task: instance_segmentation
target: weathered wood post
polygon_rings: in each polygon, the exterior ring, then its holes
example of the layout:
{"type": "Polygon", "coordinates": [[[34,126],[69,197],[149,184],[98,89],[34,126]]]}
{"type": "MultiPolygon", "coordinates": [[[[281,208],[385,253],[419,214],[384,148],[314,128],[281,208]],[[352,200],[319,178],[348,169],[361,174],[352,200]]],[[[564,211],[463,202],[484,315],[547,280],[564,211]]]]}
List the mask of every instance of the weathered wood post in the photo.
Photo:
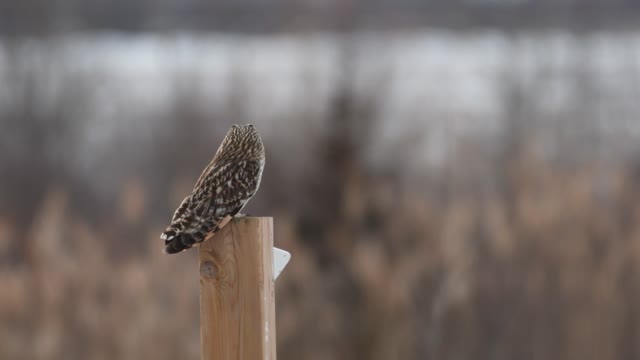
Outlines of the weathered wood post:
{"type": "Polygon", "coordinates": [[[276,360],[275,309],[273,265],[273,219],[269,217],[246,217],[232,220],[220,231],[211,238],[202,243],[199,248],[200,282],[201,347],[203,360],[276,360]]]}

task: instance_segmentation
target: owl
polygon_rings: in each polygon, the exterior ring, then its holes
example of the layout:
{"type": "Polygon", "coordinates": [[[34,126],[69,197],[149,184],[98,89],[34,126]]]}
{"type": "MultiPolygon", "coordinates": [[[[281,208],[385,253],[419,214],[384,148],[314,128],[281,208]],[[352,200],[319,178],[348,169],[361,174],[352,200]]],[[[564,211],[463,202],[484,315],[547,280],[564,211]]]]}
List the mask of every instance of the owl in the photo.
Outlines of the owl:
{"type": "Polygon", "coordinates": [[[202,173],[197,181],[191,194],[185,198],[175,212],[170,225],[162,234],[161,238],[165,243],[164,252],[170,254],[177,253],[190,248],[201,242],[224,226],[229,219],[239,213],[257,191],[259,187],[265,162],[265,154],[263,144],[259,135],[252,125],[239,126],[235,124],[228,132],[212,160],[202,173]]]}

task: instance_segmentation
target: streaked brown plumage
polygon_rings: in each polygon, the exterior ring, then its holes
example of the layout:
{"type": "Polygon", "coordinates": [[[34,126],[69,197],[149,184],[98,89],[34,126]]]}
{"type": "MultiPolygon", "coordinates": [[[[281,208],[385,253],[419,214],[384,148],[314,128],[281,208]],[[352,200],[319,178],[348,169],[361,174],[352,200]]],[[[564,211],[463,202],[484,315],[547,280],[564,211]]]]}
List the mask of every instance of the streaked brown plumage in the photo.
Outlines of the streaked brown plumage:
{"type": "Polygon", "coordinates": [[[184,199],[174,214],[170,226],[162,233],[161,237],[165,242],[164,252],[171,254],[179,252],[190,248],[194,245],[203,241],[225,224],[225,218],[229,216],[233,217],[241,210],[258,190],[265,162],[265,155],[262,142],[255,128],[251,125],[242,126],[234,125],[227,134],[213,159],[200,176],[195,185],[192,194],[184,199]]]}

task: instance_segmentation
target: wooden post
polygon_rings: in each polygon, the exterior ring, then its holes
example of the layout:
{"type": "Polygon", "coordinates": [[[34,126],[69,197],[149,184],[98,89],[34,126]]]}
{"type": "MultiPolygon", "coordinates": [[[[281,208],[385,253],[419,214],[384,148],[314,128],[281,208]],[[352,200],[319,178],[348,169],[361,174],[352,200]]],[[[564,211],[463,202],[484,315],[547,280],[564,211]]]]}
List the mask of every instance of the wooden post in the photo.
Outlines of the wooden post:
{"type": "Polygon", "coordinates": [[[275,312],[273,266],[273,220],[269,217],[254,218],[246,217],[232,220],[219,232],[199,246],[200,281],[201,287],[200,299],[202,360],[276,360],[275,312]]]}

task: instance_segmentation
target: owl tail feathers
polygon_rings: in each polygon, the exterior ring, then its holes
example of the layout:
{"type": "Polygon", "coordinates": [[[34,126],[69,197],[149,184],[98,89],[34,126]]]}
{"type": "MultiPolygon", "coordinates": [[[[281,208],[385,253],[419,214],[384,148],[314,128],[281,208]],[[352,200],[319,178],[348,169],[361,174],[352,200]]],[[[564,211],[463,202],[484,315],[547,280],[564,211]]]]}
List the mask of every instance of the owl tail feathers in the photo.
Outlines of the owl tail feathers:
{"type": "Polygon", "coordinates": [[[165,246],[163,252],[167,254],[173,254],[178,253],[184,250],[190,249],[197,242],[192,234],[183,233],[179,233],[175,235],[164,232],[161,237],[165,240],[165,246]]]}

